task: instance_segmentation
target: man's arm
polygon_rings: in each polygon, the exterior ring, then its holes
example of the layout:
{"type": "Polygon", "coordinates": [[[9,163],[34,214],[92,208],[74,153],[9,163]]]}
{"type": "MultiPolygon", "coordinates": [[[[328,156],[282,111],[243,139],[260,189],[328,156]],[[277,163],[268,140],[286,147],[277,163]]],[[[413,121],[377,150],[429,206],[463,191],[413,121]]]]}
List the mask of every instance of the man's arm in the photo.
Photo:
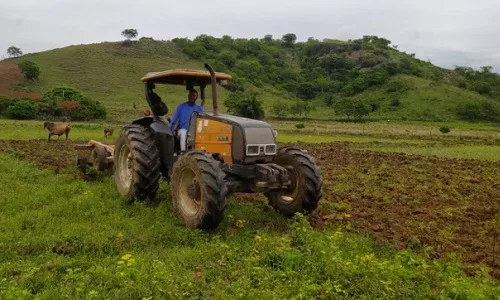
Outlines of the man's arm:
{"type": "Polygon", "coordinates": [[[179,117],[179,112],[180,104],[176,109],[173,116],[172,115],[170,126],[171,130],[174,131],[174,129],[179,117]]]}

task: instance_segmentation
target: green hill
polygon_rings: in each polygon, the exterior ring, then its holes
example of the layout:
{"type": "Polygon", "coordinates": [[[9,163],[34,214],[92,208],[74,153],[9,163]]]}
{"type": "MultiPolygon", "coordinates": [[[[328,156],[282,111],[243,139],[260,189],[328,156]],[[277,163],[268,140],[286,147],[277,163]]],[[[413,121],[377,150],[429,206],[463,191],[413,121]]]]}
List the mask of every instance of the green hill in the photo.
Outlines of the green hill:
{"type": "MultiPolygon", "coordinates": [[[[56,86],[67,85],[77,88],[93,99],[102,102],[108,110],[108,121],[124,121],[135,117],[147,108],[143,93],[143,86],[139,79],[148,72],[177,68],[203,68],[203,62],[210,62],[217,71],[228,72],[234,76],[234,84],[227,89],[219,89],[220,98],[224,101],[230,93],[238,90],[257,93],[257,98],[263,101],[267,116],[272,116],[272,106],[281,99],[284,104],[300,102],[300,106],[307,103],[314,108],[309,117],[319,119],[343,118],[341,104],[358,103],[372,119],[443,120],[458,119],[460,107],[467,112],[471,105],[479,109],[477,119],[485,118],[484,111],[493,111],[487,120],[500,120],[498,76],[485,70],[477,72],[467,68],[456,70],[444,70],[391,47],[388,40],[376,37],[366,37],[353,41],[319,40],[310,39],[306,42],[296,44],[292,35],[277,40],[267,36],[262,39],[234,39],[228,36],[217,38],[203,35],[193,39],[175,39],[171,41],[157,41],[145,38],[128,45],[118,42],[71,46],[33,54],[0,62],[0,69],[9,63],[29,60],[38,64],[42,72],[38,83],[27,84],[17,83],[11,85],[10,89],[43,93],[56,86]]],[[[186,93],[182,87],[158,88],[158,93],[169,106],[171,110],[184,99],[186,93]]],[[[210,91],[206,101],[210,110],[210,91]]]]}

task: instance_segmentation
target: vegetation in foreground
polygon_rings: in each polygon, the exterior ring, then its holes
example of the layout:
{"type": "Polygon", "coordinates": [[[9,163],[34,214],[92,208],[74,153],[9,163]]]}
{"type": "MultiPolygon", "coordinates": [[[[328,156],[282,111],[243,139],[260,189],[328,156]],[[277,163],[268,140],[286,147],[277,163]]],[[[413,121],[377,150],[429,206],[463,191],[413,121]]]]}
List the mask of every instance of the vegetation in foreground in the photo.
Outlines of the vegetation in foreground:
{"type": "Polygon", "coordinates": [[[242,200],[232,199],[225,222],[213,233],[184,228],[176,219],[170,205],[167,185],[161,188],[160,196],[163,201],[156,207],[147,207],[141,204],[125,205],[112,187],[111,179],[89,184],[76,179],[70,174],[54,175],[2,153],[0,163],[0,200],[2,208],[0,215],[0,244],[2,248],[0,259],[0,293],[4,299],[58,298],[149,298],[153,297],[192,298],[332,298],[441,298],[494,299],[499,294],[498,286],[478,270],[477,277],[466,277],[454,259],[434,261],[407,251],[397,251],[376,244],[369,239],[349,233],[350,223],[347,215],[343,223],[322,232],[313,230],[305,218],[299,215],[293,220],[286,219],[271,211],[263,201],[249,203],[242,200]]]}

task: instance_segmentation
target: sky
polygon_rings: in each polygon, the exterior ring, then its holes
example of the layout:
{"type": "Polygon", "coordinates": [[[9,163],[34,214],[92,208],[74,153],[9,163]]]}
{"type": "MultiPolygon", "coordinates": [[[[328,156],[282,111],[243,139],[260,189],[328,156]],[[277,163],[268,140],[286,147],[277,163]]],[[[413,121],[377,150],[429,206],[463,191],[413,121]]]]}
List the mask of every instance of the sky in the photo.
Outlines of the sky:
{"type": "Polygon", "coordinates": [[[396,0],[345,0],[341,1],[333,0],[253,0],[249,1],[195,0],[184,1],[152,0],[0,0],[0,58],[5,57],[8,46],[18,46],[25,54],[73,45],[122,40],[121,31],[127,28],[137,28],[140,37],[145,36],[166,40],[178,37],[193,38],[203,33],[217,37],[224,35],[242,38],[259,38],[271,33],[275,39],[287,33],[296,33],[299,42],[312,37],[320,40],[326,38],[345,40],[360,38],[364,35],[375,35],[389,39],[401,51],[415,53],[418,58],[428,60],[441,67],[452,68],[457,65],[476,68],[487,65],[493,66],[496,73],[500,72],[500,0],[422,0],[418,1],[396,0]]]}

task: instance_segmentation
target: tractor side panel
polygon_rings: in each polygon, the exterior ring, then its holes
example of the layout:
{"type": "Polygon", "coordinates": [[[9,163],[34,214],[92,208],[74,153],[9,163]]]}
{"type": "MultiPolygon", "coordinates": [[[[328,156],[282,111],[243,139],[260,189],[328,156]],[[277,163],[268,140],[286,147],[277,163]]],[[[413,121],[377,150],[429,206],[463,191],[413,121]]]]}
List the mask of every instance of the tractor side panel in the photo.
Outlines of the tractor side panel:
{"type": "Polygon", "coordinates": [[[223,158],[225,163],[232,164],[233,162],[231,147],[232,143],[232,125],[226,123],[208,119],[209,118],[197,117],[196,120],[195,149],[207,151],[209,153],[219,153],[223,158]]]}

